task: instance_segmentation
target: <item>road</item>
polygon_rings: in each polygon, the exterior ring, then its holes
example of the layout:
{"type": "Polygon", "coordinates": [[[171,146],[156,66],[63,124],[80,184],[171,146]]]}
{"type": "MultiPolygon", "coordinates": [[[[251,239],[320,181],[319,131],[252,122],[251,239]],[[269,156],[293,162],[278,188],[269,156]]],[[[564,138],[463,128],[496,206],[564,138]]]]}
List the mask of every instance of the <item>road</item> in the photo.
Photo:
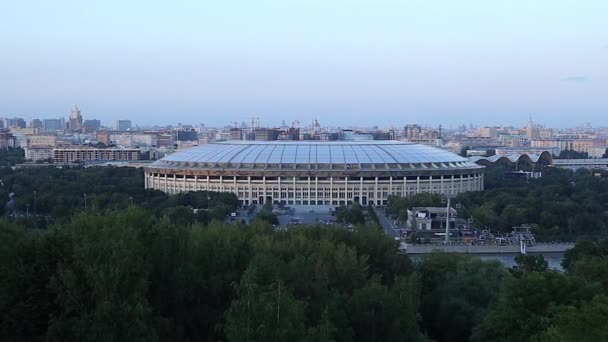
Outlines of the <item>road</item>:
{"type": "Polygon", "coordinates": [[[384,210],[379,210],[376,206],[372,206],[372,207],[378,218],[379,222],[383,229],[386,235],[390,236],[395,238],[400,236],[399,232],[395,229],[390,221],[387,217],[384,210]]]}

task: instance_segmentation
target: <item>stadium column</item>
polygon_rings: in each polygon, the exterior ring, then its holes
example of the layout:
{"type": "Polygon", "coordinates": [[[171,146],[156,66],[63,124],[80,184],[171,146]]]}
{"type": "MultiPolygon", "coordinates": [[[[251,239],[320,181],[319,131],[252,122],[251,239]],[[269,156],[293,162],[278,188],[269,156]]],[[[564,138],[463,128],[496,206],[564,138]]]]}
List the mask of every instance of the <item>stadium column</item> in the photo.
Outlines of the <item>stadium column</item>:
{"type": "Polygon", "coordinates": [[[248,183],[247,197],[249,201],[249,204],[253,204],[252,195],[251,177],[252,176],[249,176],[247,177],[248,183]]]}
{"type": "Polygon", "coordinates": [[[145,173],[145,189],[148,189],[148,179],[150,176],[150,174],[149,173],[145,173]]]}
{"type": "Polygon", "coordinates": [[[167,193],[168,191],[168,186],[167,173],[165,173],[164,176],[164,192],[167,193]]]}
{"type": "MultiPolygon", "coordinates": [[[[267,194],[266,181],[266,177],[264,176],[262,176],[262,189],[263,187],[262,196],[264,204],[266,203],[268,197],[267,194]]],[[[260,195],[259,193],[258,196],[260,195]]]]}
{"type": "Polygon", "coordinates": [[[378,202],[380,197],[378,191],[378,178],[376,175],[375,179],[374,190],[374,201],[375,201],[374,205],[378,205],[378,202]]]}
{"type": "Polygon", "coordinates": [[[219,176],[219,180],[220,184],[219,188],[220,192],[223,192],[224,191],[223,176],[219,176]]]}
{"type": "Polygon", "coordinates": [[[344,193],[344,200],[345,204],[348,204],[349,198],[349,183],[348,178],[346,175],[344,178],[344,189],[343,187],[344,193]]]}
{"type": "MultiPolygon", "coordinates": [[[[393,192],[393,178],[391,175],[389,178],[389,188],[388,195],[390,196],[393,192]]],[[[383,200],[385,200],[384,197],[383,200]]]]}
{"type": "Polygon", "coordinates": [[[334,193],[333,184],[333,176],[330,176],[330,205],[333,205],[333,197],[334,193]]]}
{"type": "Polygon", "coordinates": [[[175,194],[179,192],[177,188],[176,180],[177,178],[176,179],[176,175],[174,172],[172,179],[173,177],[172,182],[171,184],[173,189],[173,194],[175,194]]]}
{"type": "Polygon", "coordinates": [[[416,194],[420,193],[420,176],[417,176],[416,185],[416,194]]]}
{"type": "MultiPolygon", "coordinates": [[[[360,181],[359,198],[360,204],[363,205],[363,177],[359,177],[360,181]]],[[[366,199],[366,205],[368,204],[366,199]]]]}
{"type": "Polygon", "coordinates": [[[185,191],[189,190],[187,189],[186,174],[184,174],[183,177],[183,187],[184,191],[185,191]]]}
{"type": "Polygon", "coordinates": [[[278,192],[279,198],[278,197],[279,204],[282,200],[283,201],[282,195],[282,191],[281,184],[282,176],[280,175],[278,176],[277,177],[278,192]]]}
{"type": "MultiPolygon", "coordinates": [[[[296,180],[297,178],[294,174],[293,181],[293,194],[294,198],[293,196],[294,206],[295,204],[297,199],[296,190],[296,180]]],[[[300,200],[301,202],[301,197],[300,200]]]]}
{"type": "Polygon", "coordinates": [[[403,197],[407,197],[407,178],[405,175],[403,178],[403,188],[402,195],[403,197]]]}
{"type": "Polygon", "coordinates": [[[310,205],[311,198],[310,194],[311,188],[311,178],[312,177],[308,176],[308,184],[306,194],[307,192],[307,196],[306,200],[309,202],[306,202],[310,205]]]}

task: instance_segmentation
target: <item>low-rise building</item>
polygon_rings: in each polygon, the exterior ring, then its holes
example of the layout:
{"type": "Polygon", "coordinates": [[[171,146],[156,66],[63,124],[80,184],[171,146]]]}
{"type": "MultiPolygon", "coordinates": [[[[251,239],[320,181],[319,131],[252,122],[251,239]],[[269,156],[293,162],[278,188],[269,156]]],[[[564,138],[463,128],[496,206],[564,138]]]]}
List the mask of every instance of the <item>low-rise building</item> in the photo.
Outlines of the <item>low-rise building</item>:
{"type": "MultiPolygon", "coordinates": [[[[407,211],[408,215],[407,226],[411,228],[414,231],[424,232],[428,231],[441,232],[445,232],[447,208],[445,207],[413,207],[407,211]]],[[[454,229],[457,215],[457,210],[453,208],[450,208],[450,216],[449,220],[450,224],[450,229],[454,229]]]]}

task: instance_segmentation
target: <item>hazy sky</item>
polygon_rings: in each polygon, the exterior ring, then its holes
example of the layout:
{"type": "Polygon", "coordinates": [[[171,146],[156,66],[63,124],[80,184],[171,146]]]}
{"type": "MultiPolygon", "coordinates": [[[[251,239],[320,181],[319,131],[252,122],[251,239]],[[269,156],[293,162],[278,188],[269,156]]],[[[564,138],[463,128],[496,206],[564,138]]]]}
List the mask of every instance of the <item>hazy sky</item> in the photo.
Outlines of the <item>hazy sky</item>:
{"type": "Polygon", "coordinates": [[[263,124],[298,119],[303,123],[317,117],[321,124],[399,126],[412,122],[452,126],[463,123],[523,124],[531,113],[536,120],[558,127],[588,122],[608,126],[608,0],[417,1],[409,0],[297,0],[218,0],[214,1],[62,0],[0,0],[0,116],[48,117],[67,116],[71,104],[79,103],[85,118],[97,118],[108,124],[119,118],[130,118],[140,124],[185,122],[218,125],[259,116],[263,124]]]}

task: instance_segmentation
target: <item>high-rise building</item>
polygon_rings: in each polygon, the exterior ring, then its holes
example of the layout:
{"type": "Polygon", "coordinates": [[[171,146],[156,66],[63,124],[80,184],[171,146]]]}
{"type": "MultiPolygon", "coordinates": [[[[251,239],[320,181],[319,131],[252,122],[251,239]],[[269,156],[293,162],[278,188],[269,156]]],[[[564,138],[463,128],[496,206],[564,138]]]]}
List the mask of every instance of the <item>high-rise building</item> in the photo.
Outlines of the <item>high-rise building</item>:
{"type": "Polygon", "coordinates": [[[116,130],[121,131],[127,131],[131,129],[131,120],[117,120],[116,126],[116,130]]]}
{"type": "Polygon", "coordinates": [[[81,114],[81,112],[77,105],[74,105],[73,110],[72,108],[69,120],[69,129],[73,131],[77,131],[82,129],[83,122],[83,118],[81,114]]]}
{"type": "Polygon", "coordinates": [[[42,121],[39,119],[34,119],[30,121],[29,127],[34,128],[42,128],[42,121]]]}
{"type": "Polygon", "coordinates": [[[533,140],[538,138],[539,136],[539,130],[537,126],[533,123],[531,115],[528,122],[528,123],[526,127],[526,135],[528,139],[529,140],[533,140]]]}
{"type": "Polygon", "coordinates": [[[56,131],[63,130],[65,127],[65,122],[63,118],[59,118],[61,119],[44,119],[42,124],[42,128],[46,131],[56,131]]]}
{"type": "Polygon", "coordinates": [[[101,123],[100,120],[95,119],[91,119],[89,120],[85,120],[83,124],[83,131],[86,133],[91,133],[99,131],[101,127],[101,123]]]}
{"type": "Polygon", "coordinates": [[[22,118],[5,118],[4,120],[3,118],[4,127],[9,129],[12,128],[26,128],[26,121],[22,118]]]}

